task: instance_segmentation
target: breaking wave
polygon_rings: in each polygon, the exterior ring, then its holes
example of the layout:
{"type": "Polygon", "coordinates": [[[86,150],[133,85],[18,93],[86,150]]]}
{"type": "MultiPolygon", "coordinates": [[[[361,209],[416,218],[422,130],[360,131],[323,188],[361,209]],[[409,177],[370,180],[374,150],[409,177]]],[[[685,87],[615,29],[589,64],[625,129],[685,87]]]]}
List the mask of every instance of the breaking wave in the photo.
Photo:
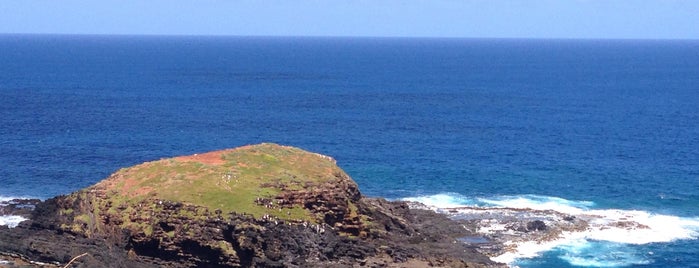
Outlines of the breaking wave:
{"type": "MultiPolygon", "coordinates": [[[[569,200],[557,197],[534,195],[520,195],[470,198],[453,192],[433,195],[406,198],[402,200],[419,202],[445,213],[447,208],[458,215],[460,207],[501,208],[529,209],[543,211],[551,210],[587,219],[590,227],[585,230],[577,232],[565,232],[556,240],[544,242],[535,241],[514,243],[516,250],[491,259],[513,265],[524,259],[538,257],[544,252],[555,250],[559,252],[558,257],[571,265],[587,267],[619,267],[652,263],[652,254],[641,252],[633,245],[643,245],[651,243],[664,243],[684,239],[699,239],[699,217],[682,217],[671,215],[657,214],[649,211],[616,209],[597,209],[594,202],[569,200]],[[648,228],[631,228],[618,223],[632,223],[637,226],[643,226],[648,228]]],[[[483,232],[491,231],[484,228],[483,232]]]]}
{"type": "MultiPolygon", "coordinates": [[[[11,228],[13,228],[17,226],[20,222],[27,220],[26,218],[20,216],[12,215],[0,215],[0,226],[7,226],[11,228]]],[[[18,197],[14,197],[0,196],[0,203],[9,201],[14,199],[18,199],[18,197]]],[[[0,206],[2,205],[1,203],[0,206]]]]}
{"type": "Polygon", "coordinates": [[[12,228],[16,227],[20,222],[27,220],[26,218],[20,216],[16,216],[12,215],[13,216],[0,216],[0,225],[4,225],[9,227],[12,228]]]}

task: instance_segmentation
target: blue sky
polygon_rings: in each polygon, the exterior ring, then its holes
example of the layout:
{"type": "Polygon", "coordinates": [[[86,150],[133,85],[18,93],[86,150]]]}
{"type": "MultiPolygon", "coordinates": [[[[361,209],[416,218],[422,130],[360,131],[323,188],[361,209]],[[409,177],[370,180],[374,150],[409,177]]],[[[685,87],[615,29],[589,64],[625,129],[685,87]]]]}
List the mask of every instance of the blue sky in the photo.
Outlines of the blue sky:
{"type": "Polygon", "coordinates": [[[0,0],[0,33],[119,34],[218,35],[307,36],[368,36],[510,38],[629,38],[652,39],[699,39],[699,1],[693,0],[448,0],[324,0],[293,0],[289,1],[271,0],[201,0],[195,1],[173,0],[109,0],[87,1],[65,0],[0,0]]]}

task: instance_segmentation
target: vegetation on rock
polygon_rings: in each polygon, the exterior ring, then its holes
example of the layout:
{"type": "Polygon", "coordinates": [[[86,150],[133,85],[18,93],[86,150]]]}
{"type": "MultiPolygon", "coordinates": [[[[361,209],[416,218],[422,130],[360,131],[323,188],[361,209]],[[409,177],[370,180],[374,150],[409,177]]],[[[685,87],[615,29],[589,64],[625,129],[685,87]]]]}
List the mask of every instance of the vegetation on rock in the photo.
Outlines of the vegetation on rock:
{"type": "Polygon", "coordinates": [[[345,172],[340,169],[332,158],[292,147],[267,143],[196,155],[158,160],[123,169],[95,185],[70,195],[68,199],[81,209],[75,210],[73,205],[67,206],[61,213],[74,219],[73,225],[65,227],[75,232],[90,234],[109,222],[150,234],[151,215],[161,211],[164,203],[177,203],[189,208],[170,215],[198,220],[213,214],[217,215],[233,213],[250,215],[258,219],[268,219],[319,224],[341,225],[347,216],[358,217],[357,207],[350,203],[358,200],[359,192],[356,185],[345,172]]]}
{"type": "Polygon", "coordinates": [[[362,197],[355,182],[329,157],[292,147],[266,143],[207,153],[159,160],[122,169],[97,184],[66,196],[59,196],[38,204],[29,222],[13,230],[0,230],[0,252],[12,252],[50,262],[67,263],[72,256],[88,252],[91,257],[80,261],[82,267],[98,266],[129,267],[311,267],[348,266],[358,262],[373,266],[407,262],[463,267],[475,261],[476,266],[492,264],[485,256],[465,247],[454,238],[466,230],[461,225],[431,211],[413,211],[403,202],[390,202],[362,197]]]}
{"type": "Polygon", "coordinates": [[[339,168],[331,157],[305,151],[297,148],[267,143],[208,153],[158,160],[119,170],[108,178],[94,185],[56,200],[61,219],[60,228],[64,231],[89,237],[110,237],[116,240],[125,229],[131,233],[132,249],[137,254],[151,255],[184,254],[180,249],[183,245],[202,247],[201,251],[209,255],[218,255],[219,261],[240,259],[236,251],[245,246],[256,247],[243,236],[234,237],[236,233],[253,233],[262,231],[266,223],[283,224],[298,224],[321,233],[330,228],[347,237],[367,236],[368,217],[360,215],[356,204],[361,197],[357,185],[339,168]],[[233,234],[219,234],[214,230],[229,228],[233,234]],[[240,220],[238,225],[231,227],[223,223],[240,220]]]}

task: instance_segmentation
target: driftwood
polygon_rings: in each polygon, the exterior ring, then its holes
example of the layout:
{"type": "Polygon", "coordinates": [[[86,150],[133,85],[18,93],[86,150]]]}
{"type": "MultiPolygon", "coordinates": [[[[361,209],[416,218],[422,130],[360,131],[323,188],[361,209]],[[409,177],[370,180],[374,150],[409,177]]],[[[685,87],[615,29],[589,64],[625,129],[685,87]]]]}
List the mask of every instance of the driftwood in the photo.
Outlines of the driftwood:
{"type": "Polygon", "coordinates": [[[88,255],[87,251],[86,253],[81,254],[73,258],[64,266],[62,267],[64,268],[68,268],[72,263],[78,259],[87,255],[88,255]]]}

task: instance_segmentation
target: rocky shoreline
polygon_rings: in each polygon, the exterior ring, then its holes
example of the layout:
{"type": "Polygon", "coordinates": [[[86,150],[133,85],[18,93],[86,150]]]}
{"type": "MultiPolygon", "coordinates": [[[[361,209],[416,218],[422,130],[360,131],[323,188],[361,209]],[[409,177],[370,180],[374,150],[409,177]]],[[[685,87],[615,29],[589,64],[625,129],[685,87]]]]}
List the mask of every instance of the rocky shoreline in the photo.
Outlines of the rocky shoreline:
{"type": "Polygon", "coordinates": [[[594,239],[599,240],[612,239],[612,236],[620,234],[636,234],[645,232],[651,234],[658,231],[658,226],[648,226],[638,219],[638,212],[617,210],[592,210],[574,209],[568,212],[552,209],[535,209],[527,208],[466,206],[458,207],[433,207],[412,201],[409,206],[414,209],[428,209],[447,216],[451,219],[458,222],[473,235],[461,239],[465,243],[496,262],[509,264],[518,259],[535,257],[543,252],[574,241],[594,239]]]}
{"type": "MultiPolygon", "coordinates": [[[[314,248],[303,253],[291,247],[280,248],[278,252],[262,251],[266,254],[284,256],[276,259],[281,261],[270,261],[267,255],[239,266],[274,267],[507,267],[503,263],[522,257],[530,257],[537,253],[534,248],[559,240],[567,234],[578,234],[596,228],[644,229],[649,227],[629,220],[605,221],[604,227],[595,223],[599,216],[591,215],[574,215],[551,210],[540,210],[516,208],[499,208],[469,207],[435,208],[417,202],[397,201],[362,197],[359,202],[363,214],[369,215],[382,225],[382,233],[375,233],[364,239],[335,236],[331,227],[325,225],[326,231],[321,232],[321,226],[301,223],[283,223],[236,216],[230,218],[229,225],[250,222],[274,232],[257,232],[258,238],[289,244],[304,244],[314,248]],[[295,259],[289,255],[297,254],[305,257],[295,259]]],[[[52,200],[46,201],[17,199],[0,203],[0,216],[14,215],[32,219],[21,223],[15,228],[0,226],[0,267],[62,267],[80,252],[90,252],[80,260],[76,260],[73,267],[193,267],[198,265],[164,257],[158,254],[148,254],[146,248],[136,249],[137,257],[128,248],[134,249],[134,240],[93,239],[57,230],[51,217],[41,217],[50,208],[52,200]]]]}
{"type": "Polygon", "coordinates": [[[569,238],[584,239],[609,232],[656,231],[658,227],[648,226],[634,219],[634,212],[577,210],[570,213],[549,209],[490,207],[431,207],[417,202],[393,201],[362,196],[357,185],[330,157],[276,144],[259,144],[232,149],[152,161],[120,170],[96,184],[76,192],[42,201],[17,199],[0,202],[0,216],[10,220],[11,225],[0,225],[0,267],[328,267],[504,267],[518,258],[532,257],[557,245],[569,238]]]}
{"type": "Polygon", "coordinates": [[[3,206],[3,215],[20,215],[27,219],[13,228],[0,225],[0,253],[4,260],[0,267],[504,267],[461,239],[474,235],[463,223],[431,210],[410,208],[409,202],[394,202],[362,196],[355,182],[329,157],[295,148],[273,144],[260,144],[213,152],[158,160],[122,169],[99,183],[68,195],[55,197],[41,202],[34,200],[12,200],[3,206]]]}
{"type": "Polygon", "coordinates": [[[37,199],[22,199],[18,198],[5,201],[0,199],[0,216],[16,216],[25,218],[29,218],[33,212],[36,206],[42,202],[41,200],[37,199]]]}
{"type": "MultiPolygon", "coordinates": [[[[475,235],[459,221],[454,221],[445,215],[421,208],[410,208],[411,203],[371,198],[361,198],[362,212],[372,216],[383,225],[384,233],[377,233],[363,239],[338,236],[330,229],[321,233],[316,226],[300,223],[276,223],[266,220],[259,220],[239,215],[232,215],[224,225],[235,226],[250,224],[257,226],[246,229],[248,237],[282,244],[277,251],[265,250],[250,244],[250,251],[261,251],[263,255],[250,257],[247,263],[232,264],[224,267],[446,267],[505,267],[492,261],[479,251],[492,246],[464,243],[463,238],[475,235]]],[[[184,260],[206,257],[202,255],[178,259],[175,255],[204,249],[188,248],[174,249],[185,251],[167,255],[157,251],[157,245],[147,245],[136,246],[134,237],[126,234],[120,239],[116,237],[97,237],[91,238],[57,229],[55,218],[45,216],[55,209],[55,198],[43,202],[32,200],[16,200],[3,204],[3,215],[21,215],[30,219],[13,228],[0,225],[0,267],[64,267],[73,257],[88,253],[75,261],[68,267],[222,267],[220,263],[208,265],[184,260]],[[29,213],[24,206],[8,206],[14,204],[30,204],[37,207],[29,213]]],[[[202,239],[216,239],[211,237],[205,238],[208,234],[203,234],[202,239]]],[[[216,225],[217,219],[207,223],[216,225]]]]}

